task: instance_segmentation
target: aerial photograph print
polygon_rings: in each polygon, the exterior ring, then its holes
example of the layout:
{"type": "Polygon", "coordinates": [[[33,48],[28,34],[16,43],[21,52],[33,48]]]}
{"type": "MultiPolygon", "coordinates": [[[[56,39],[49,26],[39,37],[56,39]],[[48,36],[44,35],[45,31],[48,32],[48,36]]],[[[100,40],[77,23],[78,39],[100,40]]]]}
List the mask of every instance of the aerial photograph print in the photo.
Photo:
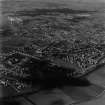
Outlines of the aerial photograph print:
{"type": "Polygon", "coordinates": [[[0,105],[105,105],[105,0],[0,0],[0,105]]]}

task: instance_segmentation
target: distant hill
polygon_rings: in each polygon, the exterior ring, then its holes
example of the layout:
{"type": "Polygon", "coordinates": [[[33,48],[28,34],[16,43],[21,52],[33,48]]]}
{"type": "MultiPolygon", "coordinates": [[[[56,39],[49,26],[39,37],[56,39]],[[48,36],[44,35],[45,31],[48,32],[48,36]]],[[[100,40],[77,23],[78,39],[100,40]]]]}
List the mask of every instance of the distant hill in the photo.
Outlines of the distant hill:
{"type": "Polygon", "coordinates": [[[101,10],[105,9],[105,4],[104,0],[2,0],[2,11],[5,12],[3,11],[7,12],[16,11],[29,9],[42,8],[58,8],[67,7],[72,9],[76,9],[91,10],[101,10]]]}

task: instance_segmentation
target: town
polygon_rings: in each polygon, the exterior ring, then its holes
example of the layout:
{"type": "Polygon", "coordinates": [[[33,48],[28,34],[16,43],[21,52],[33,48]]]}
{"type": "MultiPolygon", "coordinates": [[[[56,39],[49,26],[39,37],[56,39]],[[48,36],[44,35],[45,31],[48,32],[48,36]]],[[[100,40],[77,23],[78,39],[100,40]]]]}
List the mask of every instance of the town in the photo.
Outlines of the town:
{"type": "Polygon", "coordinates": [[[0,66],[1,71],[0,72],[0,84],[7,85],[5,86],[9,85],[13,87],[18,91],[27,87],[32,87],[30,86],[34,84],[33,81],[37,83],[37,81],[40,81],[40,83],[44,80],[56,79],[65,78],[70,80],[72,78],[78,78],[83,77],[90,72],[95,70],[96,69],[98,65],[103,64],[104,67],[105,59],[105,29],[103,21],[98,17],[97,18],[94,16],[98,15],[93,11],[92,12],[88,11],[82,11],[67,9],[63,8],[65,9],[60,9],[56,10],[54,9],[50,10],[44,9],[46,10],[37,10],[37,12],[34,11],[24,11],[26,12],[21,11],[7,17],[6,24],[1,28],[0,32],[2,35],[2,44],[3,42],[2,52],[0,56],[0,59],[2,63],[0,66]]]}

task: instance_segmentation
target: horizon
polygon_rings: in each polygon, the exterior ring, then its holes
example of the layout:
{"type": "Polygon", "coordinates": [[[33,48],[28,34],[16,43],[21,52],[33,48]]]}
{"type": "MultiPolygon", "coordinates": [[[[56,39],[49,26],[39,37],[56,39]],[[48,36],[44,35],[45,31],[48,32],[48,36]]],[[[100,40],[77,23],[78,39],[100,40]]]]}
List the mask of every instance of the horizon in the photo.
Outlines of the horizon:
{"type": "Polygon", "coordinates": [[[88,10],[100,10],[98,11],[103,10],[101,11],[105,10],[105,0],[52,0],[54,1],[50,0],[1,0],[2,4],[1,2],[2,6],[1,6],[3,11],[14,11],[28,9],[43,8],[47,8],[45,7],[50,8],[55,8],[59,7],[57,8],[66,7],[72,9],[88,10]]]}

